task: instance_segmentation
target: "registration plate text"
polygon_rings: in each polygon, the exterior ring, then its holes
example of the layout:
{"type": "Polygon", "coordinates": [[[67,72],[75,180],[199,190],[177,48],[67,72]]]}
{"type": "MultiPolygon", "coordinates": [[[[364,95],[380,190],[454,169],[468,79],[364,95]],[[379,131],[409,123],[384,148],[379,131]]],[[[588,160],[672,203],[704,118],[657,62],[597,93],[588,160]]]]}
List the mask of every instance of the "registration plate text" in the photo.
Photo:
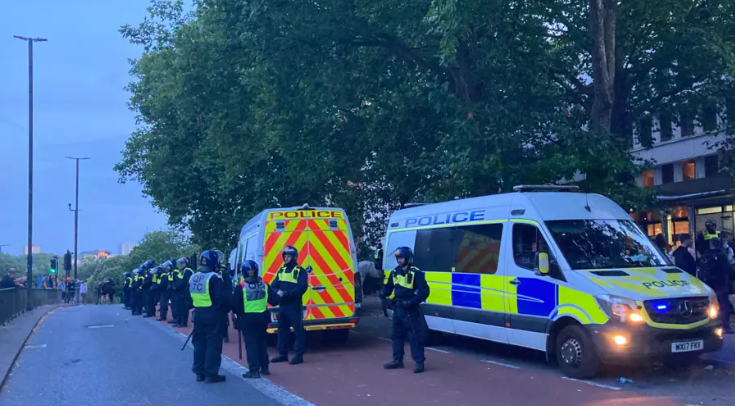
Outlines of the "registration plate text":
{"type": "Polygon", "coordinates": [[[671,344],[671,349],[672,353],[678,353],[687,352],[698,351],[703,349],[703,340],[696,340],[698,341],[679,342],[675,342],[671,344]]]}

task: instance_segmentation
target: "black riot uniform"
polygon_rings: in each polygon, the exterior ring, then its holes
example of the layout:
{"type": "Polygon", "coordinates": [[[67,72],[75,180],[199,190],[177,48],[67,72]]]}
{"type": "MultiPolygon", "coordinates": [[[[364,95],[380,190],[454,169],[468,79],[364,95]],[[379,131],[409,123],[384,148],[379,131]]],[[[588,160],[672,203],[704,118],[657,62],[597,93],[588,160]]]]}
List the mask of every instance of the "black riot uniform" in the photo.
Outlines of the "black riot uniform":
{"type": "Polygon", "coordinates": [[[395,255],[399,265],[392,271],[383,289],[381,297],[385,298],[394,293],[394,297],[391,302],[394,310],[392,338],[393,350],[393,361],[385,364],[384,369],[403,368],[404,344],[407,336],[410,345],[412,357],[416,364],[413,373],[420,373],[424,371],[424,337],[428,332],[424,316],[418,306],[428,298],[430,290],[422,271],[412,265],[412,250],[407,247],[401,247],[396,250],[395,255]]]}
{"type": "Polygon", "coordinates": [[[132,285],[133,279],[130,272],[124,272],[123,295],[123,301],[124,309],[128,310],[131,309],[131,295],[132,285]]]}
{"type": "Polygon", "coordinates": [[[172,281],[173,277],[173,262],[170,260],[162,265],[164,272],[160,275],[159,292],[160,297],[159,306],[159,321],[167,321],[170,296],[170,291],[169,284],[173,285],[172,281]]]}
{"type": "Polygon", "coordinates": [[[199,270],[190,279],[188,284],[190,296],[194,307],[192,341],[194,348],[193,372],[197,375],[197,382],[205,381],[209,383],[224,382],[226,377],[218,374],[221,363],[222,341],[220,325],[222,321],[221,313],[229,311],[229,292],[231,288],[223,285],[223,281],[215,271],[218,263],[217,255],[212,249],[202,253],[199,270]]]}
{"type": "Polygon", "coordinates": [[[260,278],[257,264],[253,261],[247,259],[240,269],[244,278],[236,286],[231,302],[231,309],[237,317],[236,328],[240,330],[244,337],[249,372],[243,374],[243,378],[258,378],[262,375],[269,375],[269,362],[267,350],[267,329],[270,318],[270,312],[267,308],[267,304],[275,305],[279,303],[279,297],[275,291],[260,278]]]}
{"type": "MultiPolygon", "coordinates": [[[[225,286],[229,287],[230,295],[232,292],[232,279],[228,271],[228,267],[221,263],[217,272],[222,279],[225,286]]],[[[229,311],[222,313],[223,321],[220,327],[221,327],[222,336],[225,343],[229,343],[229,327],[230,323],[228,315],[229,311]]],[[[224,254],[220,255],[220,259],[224,258],[224,254]]],[[[222,251],[216,251],[218,254],[222,251]]]]}
{"type": "Polygon", "coordinates": [[[142,315],[143,298],[142,297],[142,285],[144,278],[141,274],[141,270],[137,268],[134,272],[134,276],[133,281],[131,287],[131,311],[132,315],[142,315]]]}
{"type": "Polygon", "coordinates": [[[294,328],[295,338],[294,349],[296,354],[289,364],[299,364],[303,362],[303,356],[305,349],[305,331],[303,327],[303,305],[302,298],[308,287],[308,271],[297,264],[298,252],[293,246],[286,246],[282,252],[284,264],[277,272],[271,284],[272,288],[279,293],[280,301],[278,312],[278,347],[279,355],[270,360],[275,363],[288,361],[288,355],[290,336],[290,328],[294,328]]]}
{"type": "Polygon", "coordinates": [[[155,310],[154,295],[155,291],[152,288],[154,284],[154,279],[156,276],[156,268],[147,271],[142,285],[145,313],[144,317],[155,317],[155,310]]]}
{"type": "Polygon", "coordinates": [[[176,275],[174,281],[174,293],[176,296],[176,301],[175,326],[180,327],[187,327],[189,318],[189,311],[192,307],[192,300],[188,291],[189,281],[194,272],[191,269],[187,267],[189,259],[183,258],[178,261],[186,260],[183,262],[178,262],[180,267],[184,267],[180,271],[179,275],[176,275]]]}

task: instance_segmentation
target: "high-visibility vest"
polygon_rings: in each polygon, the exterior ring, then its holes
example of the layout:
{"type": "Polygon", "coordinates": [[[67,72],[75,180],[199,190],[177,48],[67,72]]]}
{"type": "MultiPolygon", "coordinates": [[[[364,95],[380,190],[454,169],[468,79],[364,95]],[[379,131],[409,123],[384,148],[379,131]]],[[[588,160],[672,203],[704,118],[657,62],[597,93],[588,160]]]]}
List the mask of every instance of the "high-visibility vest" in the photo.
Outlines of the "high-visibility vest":
{"type": "Polygon", "coordinates": [[[379,258],[382,254],[382,249],[379,249],[375,251],[374,257],[376,260],[379,259],[379,258]]]}
{"type": "Polygon", "coordinates": [[[167,278],[169,282],[172,282],[174,279],[174,274],[175,273],[171,272],[167,274],[167,278]]]}
{"type": "Polygon", "coordinates": [[[298,280],[298,276],[300,271],[304,271],[304,269],[297,265],[293,269],[291,272],[286,272],[286,266],[280,268],[277,273],[278,280],[281,282],[288,282],[296,284],[298,280]]]}
{"type": "Polygon", "coordinates": [[[130,288],[132,284],[132,278],[130,277],[126,277],[125,281],[126,287],[130,288]]]}
{"type": "Polygon", "coordinates": [[[414,289],[414,285],[415,273],[418,269],[414,267],[410,267],[406,274],[407,275],[399,275],[395,269],[392,273],[392,277],[394,286],[401,286],[407,289],[412,290],[414,289]]]}
{"type": "Polygon", "coordinates": [[[189,291],[195,308],[202,308],[211,307],[212,303],[209,291],[209,280],[217,274],[211,272],[205,273],[198,272],[190,278],[189,285],[189,291]]]}
{"type": "Polygon", "coordinates": [[[704,240],[707,241],[713,239],[719,239],[720,233],[719,231],[715,231],[715,233],[714,234],[710,234],[707,230],[704,230],[703,233],[704,240]]]}
{"type": "Polygon", "coordinates": [[[245,283],[243,289],[243,295],[244,313],[261,313],[265,312],[267,308],[268,288],[266,284],[261,281],[255,284],[245,283]]]}
{"type": "Polygon", "coordinates": [[[154,275],[153,278],[153,282],[156,284],[160,284],[162,279],[160,276],[156,275],[154,275]]]}

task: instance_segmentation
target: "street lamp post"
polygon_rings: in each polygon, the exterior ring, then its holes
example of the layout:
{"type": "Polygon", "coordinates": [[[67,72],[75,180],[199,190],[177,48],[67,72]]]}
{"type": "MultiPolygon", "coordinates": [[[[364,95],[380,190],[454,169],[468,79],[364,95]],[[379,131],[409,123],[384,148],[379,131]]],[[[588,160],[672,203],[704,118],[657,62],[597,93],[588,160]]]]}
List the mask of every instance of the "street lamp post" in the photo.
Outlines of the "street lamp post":
{"type": "Polygon", "coordinates": [[[14,36],[14,38],[28,42],[29,87],[29,173],[28,196],[28,247],[27,270],[27,280],[26,284],[28,292],[26,303],[26,307],[29,312],[32,308],[32,284],[33,248],[32,238],[33,212],[33,46],[34,42],[46,42],[48,39],[40,38],[34,38],[19,36],[14,36]]]}
{"type": "Polygon", "coordinates": [[[86,160],[91,159],[86,157],[66,157],[67,159],[71,159],[76,161],[76,193],[75,209],[71,209],[71,204],[69,204],[69,210],[75,213],[74,243],[74,278],[75,284],[77,279],[77,270],[78,236],[78,222],[79,200],[79,160],[86,160]]]}

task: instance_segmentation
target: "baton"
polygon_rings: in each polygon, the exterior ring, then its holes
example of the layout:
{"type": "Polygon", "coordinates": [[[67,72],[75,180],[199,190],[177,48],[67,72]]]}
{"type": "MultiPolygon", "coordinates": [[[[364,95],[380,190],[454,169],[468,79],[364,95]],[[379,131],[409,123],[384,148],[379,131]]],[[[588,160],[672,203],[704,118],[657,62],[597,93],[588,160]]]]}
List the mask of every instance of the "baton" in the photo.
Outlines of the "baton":
{"type": "Polygon", "coordinates": [[[192,327],[192,331],[187,338],[187,339],[181,349],[183,351],[191,338],[193,334],[193,329],[192,327]]]}

